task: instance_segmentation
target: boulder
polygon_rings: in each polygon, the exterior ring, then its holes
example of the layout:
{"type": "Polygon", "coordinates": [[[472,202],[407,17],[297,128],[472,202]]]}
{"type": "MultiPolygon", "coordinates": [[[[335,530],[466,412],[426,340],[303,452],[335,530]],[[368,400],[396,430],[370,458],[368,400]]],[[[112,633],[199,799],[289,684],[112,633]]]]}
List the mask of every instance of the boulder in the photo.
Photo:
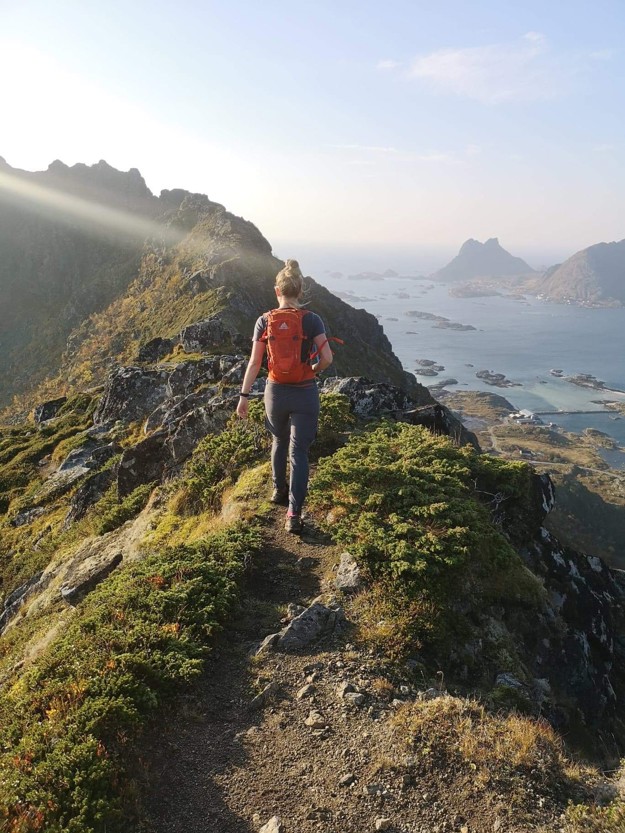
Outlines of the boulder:
{"type": "Polygon", "coordinates": [[[196,408],[183,416],[169,428],[169,437],[167,443],[173,465],[178,465],[185,461],[191,454],[199,441],[210,433],[218,433],[225,427],[226,423],[234,411],[238,397],[234,396],[219,400],[217,403],[196,408]]]}
{"type": "Polygon", "coordinates": [[[229,339],[229,332],[225,327],[221,319],[216,317],[203,320],[190,325],[184,328],[180,334],[180,340],[184,348],[185,352],[196,352],[200,353],[213,351],[221,347],[224,342],[229,339]]]}
{"type": "Polygon", "coordinates": [[[118,494],[121,499],[132,493],[138,486],[161,480],[167,467],[173,464],[171,452],[167,445],[168,433],[163,430],[159,430],[135,445],[124,450],[117,473],[118,494]]]}
{"type": "Polygon", "coordinates": [[[343,378],[327,379],[323,385],[323,392],[333,392],[340,393],[348,397],[353,411],[359,417],[371,417],[378,416],[412,408],[417,404],[401,389],[387,383],[374,383],[364,377],[347,377],[343,378]]]}
{"type": "Polygon", "coordinates": [[[189,394],[200,385],[217,381],[224,375],[221,369],[219,357],[208,357],[195,361],[186,361],[178,363],[170,375],[168,383],[168,396],[177,396],[189,394]]]}
{"type": "Polygon", "coordinates": [[[101,399],[94,413],[95,426],[119,420],[126,424],[146,418],[160,404],[167,398],[170,371],[129,366],[116,368],[109,376],[101,399]]]}
{"type": "Polygon", "coordinates": [[[35,423],[39,424],[48,420],[56,416],[58,412],[67,401],[67,397],[63,396],[58,398],[41,403],[35,407],[33,415],[35,423]]]}
{"type": "Polygon", "coordinates": [[[335,581],[335,585],[338,590],[345,593],[352,593],[357,591],[362,585],[360,570],[356,561],[352,555],[348,552],[343,552],[340,557],[340,561],[335,581]]]}
{"type": "Polygon", "coordinates": [[[137,361],[144,363],[156,363],[162,360],[163,358],[171,353],[176,343],[173,339],[156,337],[140,347],[137,357],[137,361]]]}
{"type": "Polygon", "coordinates": [[[321,600],[317,599],[302,613],[296,617],[281,631],[276,634],[272,634],[265,639],[259,648],[257,653],[263,652],[270,647],[286,652],[296,652],[303,649],[320,638],[333,633],[337,627],[345,621],[345,615],[343,610],[336,602],[332,602],[328,605],[323,604],[321,600]]]}

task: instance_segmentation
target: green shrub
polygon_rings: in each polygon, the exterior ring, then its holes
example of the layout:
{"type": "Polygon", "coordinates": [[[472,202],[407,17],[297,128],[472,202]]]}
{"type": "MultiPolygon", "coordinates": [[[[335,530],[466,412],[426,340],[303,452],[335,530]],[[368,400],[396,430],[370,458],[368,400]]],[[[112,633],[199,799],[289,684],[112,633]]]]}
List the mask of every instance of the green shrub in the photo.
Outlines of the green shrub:
{"type": "Polygon", "coordinates": [[[457,448],[446,438],[433,436],[423,428],[406,424],[386,423],[374,430],[353,436],[346,446],[320,462],[311,487],[310,502],[313,507],[331,513],[331,530],[338,543],[345,546],[367,566],[372,575],[401,577],[403,582],[418,588],[477,556],[500,564],[514,555],[510,545],[492,526],[487,509],[476,499],[474,479],[480,464],[477,454],[467,448],[457,448]]]}
{"type": "Polygon", "coordinates": [[[98,503],[98,510],[99,516],[96,526],[96,532],[100,535],[112,531],[137,515],[145,506],[156,483],[151,483],[138,486],[134,491],[120,502],[117,495],[117,485],[112,486],[98,503]]]}
{"type": "Polygon", "coordinates": [[[261,540],[256,530],[247,525],[219,532],[198,543],[154,553],[115,572],[81,603],[73,619],[59,639],[12,687],[4,686],[0,698],[0,829],[25,833],[126,833],[132,821],[134,788],[123,772],[123,750],[152,713],[180,684],[198,677],[212,636],[221,626],[237,594],[237,580],[248,557],[258,550],[261,540]]]}
{"type": "Polygon", "coordinates": [[[186,468],[185,475],[185,485],[192,511],[217,507],[226,488],[232,485],[244,469],[257,462],[268,453],[270,442],[268,433],[264,427],[264,410],[262,402],[254,401],[250,403],[248,420],[240,420],[236,415],[232,416],[222,433],[209,435],[198,444],[186,468]]]}

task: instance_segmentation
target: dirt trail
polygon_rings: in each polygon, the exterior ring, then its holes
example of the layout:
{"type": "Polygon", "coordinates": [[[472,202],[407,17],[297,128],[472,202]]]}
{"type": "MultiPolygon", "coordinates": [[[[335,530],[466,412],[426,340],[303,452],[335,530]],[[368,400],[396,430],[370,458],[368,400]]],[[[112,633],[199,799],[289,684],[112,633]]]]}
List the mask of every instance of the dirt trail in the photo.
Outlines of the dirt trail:
{"type": "Polygon", "coordinates": [[[307,605],[322,593],[330,595],[339,552],[319,532],[308,530],[301,539],[282,531],[282,511],[276,510],[265,522],[266,549],[252,567],[237,616],[221,638],[212,660],[195,692],[145,742],[139,756],[145,765],[144,790],[149,833],[254,833],[276,815],[284,826],[272,828],[272,833],[362,833],[382,829],[397,833],[425,833],[453,831],[519,833],[538,828],[510,823],[504,795],[484,797],[483,787],[463,775],[419,758],[396,736],[393,721],[399,698],[413,699],[416,693],[386,679],[384,660],[351,644],[350,625],[311,645],[306,651],[294,654],[270,650],[256,658],[253,652],[265,636],[283,628],[280,619],[289,603],[307,605]],[[269,683],[276,689],[263,705],[254,708],[253,697],[269,683]],[[313,711],[318,713],[318,727],[306,725],[313,711]],[[347,682],[353,686],[351,695],[340,690],[347,682]]]}

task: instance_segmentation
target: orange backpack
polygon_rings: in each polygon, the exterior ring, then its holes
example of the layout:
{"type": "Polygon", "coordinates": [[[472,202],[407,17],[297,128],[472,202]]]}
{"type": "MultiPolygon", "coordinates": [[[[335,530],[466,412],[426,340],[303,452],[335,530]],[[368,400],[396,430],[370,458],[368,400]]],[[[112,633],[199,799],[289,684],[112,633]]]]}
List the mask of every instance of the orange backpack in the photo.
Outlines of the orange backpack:
{"type": "MultiPolygon", "coordinates": [[[[269,377],[271,381],[287,384],[293,384],[307,380],[314,379],[316,375],[311,366],[313,362],[319,354],[321,348],[314,347],[313,341],[305,336],[303,329],[303,317],[308,314],[308,310],[292,308],[278,308],[264,314],[266,325],[265,333],[260,340],[265,342],[267,346],[269,377]]],[[[339,339],[332,339],[341,343],[339,339]]]]}

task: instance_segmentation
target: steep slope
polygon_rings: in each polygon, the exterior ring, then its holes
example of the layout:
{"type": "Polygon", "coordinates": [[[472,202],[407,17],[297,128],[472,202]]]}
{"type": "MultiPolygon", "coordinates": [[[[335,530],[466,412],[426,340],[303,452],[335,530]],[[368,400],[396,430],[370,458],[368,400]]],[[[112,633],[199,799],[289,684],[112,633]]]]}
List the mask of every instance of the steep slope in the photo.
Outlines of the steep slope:
{"type": "Polygon", "coordinates": [[[432,279],[447,282],[461,281],[477,278],[508,277],[528,275],[533,272],[530,266],[520,258],[513,256],[501,247],[497,238],[491,238],[483,244],[476,240],[470,239],[463,244],[457,256],[448,264],[440,270],[431,275],[432,279]]]}
{"type": "Polygon", "coordinates": [[[618,242],[596,244],[576,253],[563,263],[548,270],[538,287],[538,291],[550,300],[572,302],[588,305],[612,305],[625,303],[625,239],[618,242]]]}
{"type": "Polygon", "coordinates": [[[102,162],[90,167],[79,165],[70,168],[57,161],[44,172],[32,173],[12,169],[0,158],[0,330],[2,337],[0,356],[0,406],[8,403],[12,393],[23,390],[57,368],[69,332],[91,313],[104,307],[125,290],[137,273],[146,232],[153,220],[162,210],[137,171],[122,173],[102,162]]]}
{"type": "MultiPolygon", "coordinates": [[[[0,355],[0,406],[7,406],[14,394],[25,394],[15,405],[24,411],[38,399],[103,382],[113,361],[134,362],[142,345],[157,337],[176,338],[184,327],[215,315],[234,335],[237,349],[246,351],[256,316],[276,304],[272,281],[282,265],[256,227],[200,194],[180,190],[163,191],[158,199],[151,194],[136,170],[123,175],[102,162],[90,168],[80,165],[68,168],[56,162],[43,174],[18,173],[4,164],[0,171],[1,219],[0,310],[4,349],[0,355]]],[[[366,375],[375,380],[387,380],[418,391],[414,377],[407,377],[375,317],[349,306],[310,278],[307,302],[323,317],[330,331],[346,341],[337,354],[336,373],[366,375]]],[[[420,389],[422,401],[432,401],[426,390],[420,389]]]]}

